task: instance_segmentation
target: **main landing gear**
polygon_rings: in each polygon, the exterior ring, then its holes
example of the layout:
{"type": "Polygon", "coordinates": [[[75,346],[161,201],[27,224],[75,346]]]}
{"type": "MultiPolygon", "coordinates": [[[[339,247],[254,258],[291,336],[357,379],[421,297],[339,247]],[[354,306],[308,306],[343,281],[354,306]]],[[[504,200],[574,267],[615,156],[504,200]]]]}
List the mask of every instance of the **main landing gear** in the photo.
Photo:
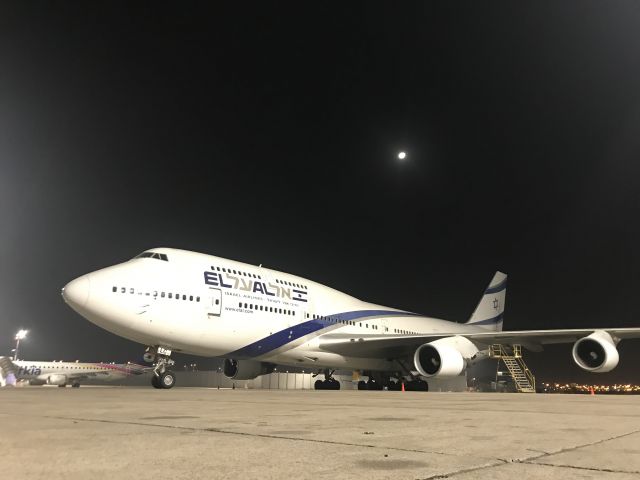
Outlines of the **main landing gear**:
{"type": "MultiPolygon", "coordinates": [[[[319,379],[315,381],[314,386],[315,390],[340,390],[340,382],[332,377],[335,370],[325,369],[324,372],[325,380],[321,380],[319,379]]],[[[320,374],[320,371],[318,374],[314,375],[314,377],[320,374]]]]}
{"type": "Polygon", "coordinates": [[[170,359],[171,351],[162,347],[148,347],[143,357],[145,361],[150,363],[155,362],[151,383],[154,388],[161,389],[170,389],[175,385],[176,379],[175,373],[169,369],[175,362],[170,359]]]}
{"type": "Polygon", "coordinates": [[[366,382],[362,380],[358,382],[358,390],[384,390],[385,388],[390,391],[398,391],[402,390],[402,385],[404,382],[405,391],[428,391],[428,383],[421,379],[411,377],[411,380],[405,380],[404,377],[397,373],[392,376],[386,375],[376,372],[366,372],[366,375],[370,378],[366,382]]]}

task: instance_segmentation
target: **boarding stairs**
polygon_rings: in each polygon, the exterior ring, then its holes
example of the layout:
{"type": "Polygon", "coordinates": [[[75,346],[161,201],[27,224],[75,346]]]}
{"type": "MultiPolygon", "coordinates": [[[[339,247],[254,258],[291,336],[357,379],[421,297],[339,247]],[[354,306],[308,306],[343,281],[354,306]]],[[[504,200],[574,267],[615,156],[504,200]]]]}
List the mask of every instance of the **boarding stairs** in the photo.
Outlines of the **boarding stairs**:
{"type": "Polygon", "coordinates": [[[514,345],[508,346],[500,344],[495,344],[490,346],[490,358],[495,358],[504,363],[508,370],[514,382],[518,392],[531,393],[535,393],[535,377],[526,365],[522,356],[522,352],[521,345],[514,345]]]}

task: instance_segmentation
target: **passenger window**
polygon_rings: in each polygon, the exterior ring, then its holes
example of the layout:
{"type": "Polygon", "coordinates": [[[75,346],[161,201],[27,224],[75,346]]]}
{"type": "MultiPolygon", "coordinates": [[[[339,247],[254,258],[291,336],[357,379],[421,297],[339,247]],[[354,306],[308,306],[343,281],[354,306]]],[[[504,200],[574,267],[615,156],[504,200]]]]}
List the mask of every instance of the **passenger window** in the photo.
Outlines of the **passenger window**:
{"type": "Polygon", "coordinates": [[[153,294],[154,297],[157,297],[158,296],[158,292],[156,291],[154,291],[153,294]]]}
{"type": "Polygon", "coordinates": [[[113,293],[117,292],[117,287],[115,286],[112,287],[112,292],[115,292],[113,293]]]}
{"type": "Polygon", "coordinates": [[[182,299],[185,300],[186,300],[187,296],[183,294],[182,299]]]}
{"type": "Polygon", "coordinates": [[[134,294],[134,288],[130,288],[130,294],[134,294]]]}
{"type": "Polygon", "coordinates": [[[242,308],[242,302],[239,303],[239,308],[242,308]]]}
{"type": "Polygon", "coordinates": [[[168,298],[171,299],[173,298],[172,295],[171,291],[169,294],[168,292],[168,298]]]}
{"type": "Polygon", "coordinates": [[[121,293],[126,293],[126,289],[125,287],[121,287],[121,293]]]}
{"type": "Polygon", "coordinates": [[[200,302],[200,297],[198,297],[200,296],[196,297],[196,301],[199,302],[200,302]]]}
{"type": "Polygon", "coordinates": [[[246,303],[244,303],[244,308],[247,309],[248,308],[248,304],[246,303]]]}
{"type": "Polygon", "coordinates": [[[165,292],[161,292],[161,298],[165,298],[165,292]]]}
{"type": "Polygon", "coordinates": [[[193,301],[193,296],[191,296],[193,295],[189,296],[189,301],[193,301]]]}

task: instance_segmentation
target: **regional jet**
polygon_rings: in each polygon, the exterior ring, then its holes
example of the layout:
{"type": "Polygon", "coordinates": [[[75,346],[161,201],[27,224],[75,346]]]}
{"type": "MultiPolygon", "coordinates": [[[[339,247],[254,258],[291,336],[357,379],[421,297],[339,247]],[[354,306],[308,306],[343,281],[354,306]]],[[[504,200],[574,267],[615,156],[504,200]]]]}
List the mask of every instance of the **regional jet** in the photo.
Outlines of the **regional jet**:
{"type": "Polygon", "coordinates": [[[9,374],[13,374],[16,380],[25,380],[31,385],[56,385],[63,388],[69,384],[73,387],[80,387],[80,382],[90,379],[115,380],[130,376],[143,374],[151,368],[133,364],[62,362],[12,360],[7,357],[0,357],[0,367],[3,377],[7,378],[9,374]]]}
{"type": "Polygon", "coordinates": [[[157,248],[143,252],[133,259],[75,278],[61,290],[67,304],[86,319],[108,331],[146,346],[145,361],[154,363],[152,383],[155,388],[171,388],[176,380],[171,352],[225,358],[224,373],[229,378],[247,380],[272,372],[276,365],[296,366],[315,370],[325,377],[315,382],[315,389],[339,389],[340,384],[332,376],[336,369],[361,370],[370,380],[358,384],[361,389],[397,388],[401,380],[412,390],[427,390],[429,378],[459,376],[470,366],[488,357],[492,345],[521,345],[532,351],[540,351],[545,344],[573,343],[572,357],[579,367],[589,372],[607,372],[615,368],[619,360],[617,344],[623,339],[640,337],[640,328],[597,328],[509,331],[502,330],[506,293],[507,275],[496,272],[467,323],[459,323],[429,317],[403,310],[365,302],[305,278],[254,265],[179,249],[157,248]]]}

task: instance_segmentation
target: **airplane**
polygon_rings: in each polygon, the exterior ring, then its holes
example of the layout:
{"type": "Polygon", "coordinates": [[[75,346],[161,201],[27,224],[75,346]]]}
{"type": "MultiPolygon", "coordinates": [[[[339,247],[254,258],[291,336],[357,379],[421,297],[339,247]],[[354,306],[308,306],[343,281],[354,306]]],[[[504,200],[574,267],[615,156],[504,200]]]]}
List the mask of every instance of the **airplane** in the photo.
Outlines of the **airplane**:
{"type": "Polygon", "coordinates": [[[171,353],[178,352],[211,357],[224,357],[224,374],[230,379],[247,380],[272,372],[277,365],[310,368],[325,376],[314,383],[315,389],[340,389],[340,383],[332,377],[336,369],[360,370],[369,380],[359,382],[358,389],[399,389],[400,382],[405,382],[409,390],[428,390],[428,378],[461,376],[467,368],[488,357],[491,344],[520,345],[532,351],[541,351],[546,344],[573,343],[572,358],[579,367],[590,372],[609,372],[619,363],[617,345],[621,340],[640,337],[640,328],[599,328],[502,331],[506,294],[507,274],[496,272],[467,322],[458,323],[362,301],[331,288],[301,277],[262,267],[186,250],[153,247],[130,260],[75,278],[62,289],[62,296],[69,306],[86,319],[112,333],[147,346],[144,360],[155,364],[151,384],[156,388],[172,388],[176,381],[171,353]]]}
{"type": "Polygon", "coordinates": [[[12,360],[8,357],[0,357],[0,368],[5,379],[9,374],[13,374],[16,380],[26,380],[31,385],[56,385],[62,388],[69,384],[77,389],[82,381],[89,379],[115,380],[134,375],[140,375],[150,370],[150,368],[135,364],[94,363],[37,361],[17,360],[12,360]]]}

